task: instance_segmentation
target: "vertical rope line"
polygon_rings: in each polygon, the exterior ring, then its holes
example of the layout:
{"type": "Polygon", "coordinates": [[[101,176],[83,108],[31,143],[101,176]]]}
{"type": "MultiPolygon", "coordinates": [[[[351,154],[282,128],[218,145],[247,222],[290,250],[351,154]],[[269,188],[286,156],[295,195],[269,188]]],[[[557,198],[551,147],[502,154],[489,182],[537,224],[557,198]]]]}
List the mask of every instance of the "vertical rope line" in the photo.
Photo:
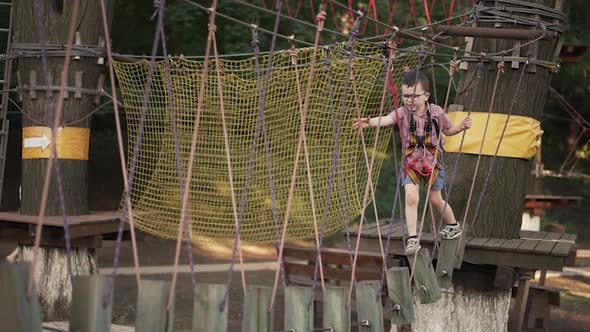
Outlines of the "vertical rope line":
{"type": "MultiPolygon", "coordinates": [[[[264,111],[266,99],[266,94],[268,89],[273,62],[273,56],[275,48],[279,24],[281,15],[282,3],[281,1],[277,1],[276,6],[276,12],[274,25],[267,65],[264,80],[262,91],[259,91],[259,109],[262,113],[262,129],[264,149],[265,153],[266,165],[269,183],[269,190],[271,198],[273,221],[275,230],[277,251],[279,250],[280,242],[280,232],[276,202],[276,197],[274,189],[274,185],[271,160],[269,143],[266,122],[265,123],[264,111]]],[[[286,287],[283,257],[279,257],[279,267],[282,278],[283,287],[286,287]]],[[[259,80],[259,76],[257,76],[257,81],[259,80]]],[[[259,75],[258,70],[257,68],[257,75],[259,75]]]]}
{"type": "Polygon", "coordinates": [[[234,216],[236,231],[234,240],[237,244],[237,248],[240,265],[242,286],[244,297],[246,294],[247,288],[240,237],[240,232],[241,221],[239,220],[235,195],[235,190],[234,185],[229,142],[225,113],[220,64],[215,34],[215,27],[212,28],[212,41],[215,60],[215,67],[217,82],[217,86],[219,97],[219,102],[225,149],[228,172],[232,205],[232,208],[234,216]]]}
{"type": "Polygon", "coordinates": [[[567,163],[575,151],[577,146],[584,134],[585,134],[586,130],[584,127],[580,132],[580,133],[565,159],[561,165],[559,169],[559,173],[561,174],[567,163]]]}
{"type": "MultiPolygon", "coordinates": [[[[482,139],[478,156],[469,193],[465,210],[461,226],[461,234],[459,238],[459,244],[464,236],[463,232],[469,209],[475,183],[477,179],[477,175],[481,159],[481,155],[483,148],[486,136],[492,109],[494,105],[497,88],[500,76],[504,71],[504,63],[503,61],[497,64],[497,71],[489,106],[487,118],[484,129],[482,139]]],[[[460,252],[461,246],[457,246],[456,253],[460,252]]]]}
{"type": "MultiPolygon", "coordinates": [[[[180,155],[178,140],[178,135],[176,118],[171,79],[166,41],[163,24],[161,30],[162,50],[164,58],[163,64],[168,98],[168,109],[170,120],[174,147],[175,159],[179,183],[179,191],[180,197],[184,197],[184,177],[182,167],[182,159],[180,155]]],[[[190,238],[190,231],[186,218],[180,222],[184,226],[185,240],[191,275],[191,281],[194,289],[196,286],[196,278],[194,266],[194,261],[192,253],[192,242],[190,238]]],[[[158,15],[158,19],[163,19],[162,15],[158,15]]]]}
{"type": "Polygon", "coordinates": [[[193,131],[191,140],[191,144],[187,166],[187,171],[184,191],[183,192],[181,213],[178,230],[177,242],[175,251],[174,268],[168,300],[167,309],[170,310],[176,285],[180,251],[180,240],[182,237],[182,220],[185,220],[186,216],[192,176],[193,167],[201,115],[203,110],[203,102],[205,91],[206,79],[208,71],[209,59],[212,41],[214,37],[213,32],[215,21],[215,16],[217,4],[217,0],[213,0],[212,6],[209,11],[208,34],[205,52],[205,56],[201,73],[201,78],[197,100],[197,109],[193,126],[193,131]]]}
{"type": "MultiPolygon", "coordinates": [[[[364,135],[360,130],[361,143],[364,157],[367,168],[367,181],[363,198],[360,220],[357,234],[357,238],[351,274],[351,278],[347,300],[347,304],[351,305],[352,289],[354,286],[354,277],[358,255],[360,240],[367,202],[369,193],[371,194],[372,201],[375,217],[378,218],[378,215],[372,178],[372,172],[376,155],[378,141],[379,137],[381,116],[383,112],[384,104],[388,85],[389,75],[385,74],[384,80],[385,80],[379,108],[379,121],[375,131],[375,137],[373,141],[373,151],[369,162],[364,135]]],[[[387,269],[386,255],[384,250],[379,222],[376,219],[376,225],[383,264],[383,268],[387,269]]],[[[361,118],[360,109],[360,104],[358,97],[354,75],[354,71],[351,71],[351,81],[357,112],[357,116],[361,118]]],[[[386,58],[384,66],[388,72],[391,66],[391,58],[386,58]]]]}
{"type": "MultiPolygon", "coordinates": [[[[294,163],[290,186],[288,194],[284,220],[280,244],[279,248],[278,259],[282,259],[286,234],[291,203],[295,185],[297,171],[301,149],[301,146],[304,140],[305,128],[305,121],[309,105],[309,101],[311,89],[311,85],[313,81],[316,59],[320,33],[323,28],[324,20],[316,18],[317,24],[311,60],[309,67],[310,69],[308,81],[303,109],[301,116],[301,127],[298,140],[294,163]]],[[[269,310],[273,308],[278,284],[279,270],[276,270],[271,297],[269,305],[269,310]]],[[[323,18],[325,18],[325,13],[322,6],[322,13],[317,15],[323,14],[323,18]]]]}
{"type": "MultiPolygon", "coordinates": [[[[133,217],[129,193],[129,183],[125,157],[119,111],[119,104],[117,100],[114,69],[112,53],[110,41],[110,34],[108,28],[108,22],[106,10],[105,0],[100,0],[103,29],[105,36],[105,47],[107,52],[109,76],[112,97],[114,101],[113,104],[113,108],[115,121],[121,172],[123,178],[124,192],[124,204],[130,208],[127,211],[127,217],[129,221],[130,228],[134,228],[133,217]]],[[[121,242],[124,224],[124,217],[119,217],[119,225],[117,238],[119,243],[121,242]]],[[[140,280],[139,273],[138,262],[135,264],[136,268],[136,281],[139,287],[140,280]]],[[[109,289],[105,294],[105,299],[102,304],[107,303],[106,299],[108,299],[112,293],[112,289],[109,289]]],[[[113,279],[110,283],[114,283],[113,279]]],[[[119,250],[117,247],[115,251],[119,250]]],[[[124,216],[124,212],[121,214],[124,216]]]]}
{"type": "MultiPolygon", "coordinates": [[[[474,215],[471,221],[471,226],[474,226],[477,221],[477,218],[483,198],[485,194],[491,173],[495,162],[504,136],[511,116],[518,97],[518,93],[524,76],[525,70],[529,63],[528,59],[523,66],[516,85],[515,92],[512,98],[509,110],[495,151],[489,166],[485,177],[484,178],[484,183],[480,194],[474,211],[474,215]]],[[[484,134],[484,140],[485,138],[485,132],[484,134]]],[[[483,140],[482,143],[483,146],[483,140]]]]}
{"type": "MultiPolygon", "coordinates": [[[[35,232],[35,236],[32,259],[28,277],[27,290],[27,298],[31,299],[34,280],[34,273],[38,256],[43,225],[52,170],[53,166],[54,157],[52,153],[46,164],[42,194],[35,232]]],[[[70,21],[66,44],[66,50],[64,58],[64,63],[60,79],[60,87],[58,96],[56,101],[55,114],[52,130],[52,141],[55,142],[58,127],[62,112],[64,92],[69,70],[70,59],[74,34],[74,27],[78,12],[79,4],[79,0],[74,0],[72,7],[73,14],[70,21]]],[[[37,2],[37,9],[40,10],[40,6],[37,2]]],[[[42,41],[43,46],[44,48],[44,41],[42,41]]]]}

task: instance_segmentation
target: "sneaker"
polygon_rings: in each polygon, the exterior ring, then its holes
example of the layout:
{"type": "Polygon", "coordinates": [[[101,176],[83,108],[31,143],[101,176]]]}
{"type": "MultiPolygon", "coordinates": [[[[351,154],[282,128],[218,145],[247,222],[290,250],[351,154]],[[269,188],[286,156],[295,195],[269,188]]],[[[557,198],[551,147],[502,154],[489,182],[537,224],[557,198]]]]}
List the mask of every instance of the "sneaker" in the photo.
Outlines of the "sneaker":
{"type": "Polygon", "coordinates": [[[419,251],[421,247],[419,243],[417,238],[410,238],[407,240],[406,247],[406,254],[409,255],[414,255],[419,251]]]}
{"type": "Polygon", "coordinates": [[[458,238],[461,234],[461,229],[459,223],[455,224],[457,225],[452,226],[447,224],[440,232],[441,239],[445,239],[447,240],[454,239],[458,238]]]}

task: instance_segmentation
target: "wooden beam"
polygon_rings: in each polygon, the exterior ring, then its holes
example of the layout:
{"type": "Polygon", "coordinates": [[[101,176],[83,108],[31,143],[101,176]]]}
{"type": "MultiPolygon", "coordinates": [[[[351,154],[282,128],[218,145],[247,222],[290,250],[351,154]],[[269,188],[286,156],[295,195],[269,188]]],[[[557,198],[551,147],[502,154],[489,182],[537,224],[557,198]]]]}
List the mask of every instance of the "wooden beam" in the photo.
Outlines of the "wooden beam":
{"type": "Polygon", "coordinates": [[[327,286],[324,296],[323,307],[323,328],[332,328],[332,331],[345,332],[350,332],[351,328],[351,317],[350,308],[347,304],[347,288],[341,287],[327,286]]]}
{"type": "Polygon", "coordinates": [[[273,331],[274,319],[274,309],[270,311],[268,310],[270,302],[271,293],[272,291],[270,287],[256,286],[247,286],[247,292],[244,304],[242,323],[242,332],[269,332],[273,331]]]}
{"type": "Polygon", "coordinates": [[[141,281],[141,287],[139,287],[137,302],[137,309],[135,330],[139,331],[154,332],[170,332],[174,331],[174,300],[172,303],[170,310],[166,309],[171,284],[170,282],[157,280],[144,280],[141,281]]]}
{"type": "Polygon", "coordinates": [[[3,331],[24,332],[41,332],[41,318],[39,304],[38,304],[35,290],[32,291],[33,296],[27,300],[26,291],[30,265],[27,263],[13,263],[1,262],[0,266],[0,305],[0,320],[3,331]]]}
{"type": "Polygon", "coordinates": [[[520,29],[500,28],[478,27],[456,26],[448,26],[446,25],[439,28],[440,35],[453,36],[473,37],[480,38],[490,38],[514,40],[526,40],[526,41],[538,38],[545,33],[545,36],[540,40],[551,40],[553,37],[552,33],[546,33],[540,29],[524,30],[520,29]]]}
{"type": "Polygon", "coordinates": [[[381,289],[380,281],[374,280],[370,281],[361,281],[356,283],[356,298],[358,318],[360,330],[370,332],[380,332],[384,331],[383,314],[383,307],[381,301],[381,289]]]}

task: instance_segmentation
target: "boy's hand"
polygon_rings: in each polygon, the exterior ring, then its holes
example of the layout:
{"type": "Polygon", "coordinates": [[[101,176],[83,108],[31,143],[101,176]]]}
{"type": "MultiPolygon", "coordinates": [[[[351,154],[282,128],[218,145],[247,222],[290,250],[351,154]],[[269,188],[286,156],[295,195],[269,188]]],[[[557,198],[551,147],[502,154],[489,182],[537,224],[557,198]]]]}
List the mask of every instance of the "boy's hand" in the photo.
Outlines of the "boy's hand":
{"type": "Polygon", "coordinates": [[[465,130],[471,128],[472,122],[472,121],[470,117],[471,116],[467,116],[467,117],[463,119],[461,125],[462,123],[462,129],[465,130]]]}
{"type": "Polygon", "coordinates": [[[370,126],[369,119],[371,118],[355,118],[354,120],[353,118],[353,123],[352,127],[355,129],[362,129],[366,128],[370,126]]]}

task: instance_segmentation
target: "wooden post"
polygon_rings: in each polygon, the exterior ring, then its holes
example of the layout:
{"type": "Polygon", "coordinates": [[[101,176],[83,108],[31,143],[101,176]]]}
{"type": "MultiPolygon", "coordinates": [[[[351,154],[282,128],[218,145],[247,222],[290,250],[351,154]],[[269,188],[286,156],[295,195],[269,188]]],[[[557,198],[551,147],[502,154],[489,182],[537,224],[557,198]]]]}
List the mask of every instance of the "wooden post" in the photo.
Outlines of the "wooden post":
{"type": "Polygon", "coordinates": [[[90,275],[88,276],[75,276],[73,280],[73,290],[69,331],[84,332],[110,332],[113,293],[112,292],[105,298],[109,284],[109,278],[99,275],[90,275]]]}
{"type": "Polygon", "coordinates": [[[135,327],[137,331],[156,332],[172,332],[174,320],[174,300],[169,311],[166,307],[170,290],[171,283],[166,281],[152,280],[147,280],[143,279],[138,292],[137,306],[136,323],[135,327]]]}
{"type": "Polygon", "coordinates": [[[332,332],[350,332],[351,328],[351,318],[350,307],[346,305],[347,299],[347,289],[344,287],[327,286],[325,290],[323,306],[323,328],[332,328],[332,332]]]}
{"type": "Polygon", "coordinates": [[[248,286],[244,306],[242,325],[242,332],[272,332],[274,323],[274,311],[268,311],[272,289],[270,287],[254,286],[248,286]]]}
{"type": "MultiPolygon", "coordinates": [[[[22,109],[30,116],[22,118],[22,129],[34,127],[50,127],[52,114],[55,110],[57,91],[45,91],[45,85],[59,85],[65,57],[57,55],[47,57],[47,73],[41,60],[41,42],[36,25],[47,33],[43,41],[49,45],[66,45],[70,21],[73,16],[73,1],[62,1],[58,7],[55,2],[47,1],[22,0],[13,2],[13,45],[20,44],[38,45],[29,52],[37,52],[37,56],[27,56],[18,58],[17,72],[22,81],[18,84],[32,86],[36,89],[22,95],[22,109]],[[41,19],[37,21],[37,13],[41,19]]],[[[81,215],[88,214],[88,160],[63,158],[60,162],[63,192],[65,197],[65,209],[67,215],[81,215]]],[[[22,194],[20,214],[38,216],[46,167],[48,161],[48,157],[30,157],[22,160],[21,184],[22,194]]],[[[65,273],[47,273],[42,275],[38,285],[50,284],[62,289],[69,289],[56,298],[46,294],[46,290],[39,285],[39,295],[42,313],[46,320],[64,320],[62,313],[69,311],[70,288],[65,285],[71,282],[65,273]]],[[[81,1],[77,13],[76,26],[78,38],[86,44],[98,44],[103,28],[99,1],[81,1]]],[[[85,130],[90,128],[92,117],[88,116],[95,108],[94,95],[82,93],[79,99],[73,98],[64,99],[60,124],[70,124],[64,130],[81,128],[85,130]]],[[[104,71],[104,67],[96,64],[96,59],[90,54],[81,56],[80,60],[71,60],[65,85],[71,87],[81,82],[81,88],[92,90],[100,73],[104,71]],[[83,77],[75,73],[84,73],[83,77]]],[[[46,216],[62,215],[55,175],[53,171],[45,212],[46,216]]],[[[53,258],[45,264],[60,269],[66,265],[65,255],[46,255],[53,258]]],[[[76,139],[71,140],[72,150],[79,151],[87,150],[88,139],[76,139]]],[[[89,270],[94,262],[73,260],[74,264],[79,264],[81,269],[89,270]]],[[[26,147],[22,151],[33,152],[41,151],[40,147],[26,147]]],[[[52,253],[60,248],[47,247],[42,250],[52,253]]],[[[52,151],[54,141],[43,151],[52,151]]],[[[107,9],[112,10],[111,1],[107,0],[107,9]]],[[[59,145],[58,152],[66,149],[59,145]]]]}
{"type": "Polygon", "coordinates": [[[313,304],[313,295],[310,287],[288,286],[285,290],[285,319],[284,330],[291,330],[297,332],[312,332],[313,330],[314,315],[313,304]]]}
{"type": "Polygon", "coordinates": [[[359,331],[381,332],[384,331],[383,314],[383,309],[381,301],[381,295],[380,282],[372,280],[370,281],[360,281],[356,283],[356,300],[359,325],[360,325],[359,331]]]}
{"type": "Polygon", "coordinates": [[[221,304],[224,298],[226,289],[226,285],[216,284],[199,284],[195,287],[194,294],[193,323],[192,331],[195,332],[206,331],[219,332],[223,332],[227,330],[227,323],[228,303],[221,308],[221,304]]]}
{"type": "Polygon", "coordinates": [[[423,304],[436,302],[441,296],[440,288],[433,268],[431,262],[430,255],[427,249],[421,249],[417,255],[414,276],[414,283],[420,299],[420,303],[423,304]]]}
{"type": "Polygon", "coordinates": [[[388,295],[392,303],[391,323],[394,325],[399,325],[408,324],[414,321],[414,315],[413,300],[411,290],[409,286],[409,269],[406,267],[392,267],[387,272],[388,295]]]}
{"type": "Polygon", "coordinates": [[[530,285],[530,279],[521,279],[518,283],[517,295],[514,308],[514,312],[512,318],[512,323],[509,330],[511,332],[518,332],[522,331],[524,319],[525,312],[528,296],[530,285]]]}
{"type": "MultiPolygon", "coordinates": [[[[440,287],[444,289],[450,288],[452,285],[452,279],[456,258],[457,260],[456,254],[457,246],[459,243],[459,238],[455,239],[447,240],[444,239],[439,242],[439,249],[437,261],[436,266],[436,274],[438,282],[440,287]]],[[[464,235],[463,238],[467,238],[464,235]]]]}
{"type": "Polygon", "coordinates": [[[0,264],[0,320],[3,331],[26,332],[41,332],[41,324],[40,311],[35,290],[33,289],[31,298],[27,299],[26,293],[27,283],[30,266],[25,263],[8,263],[4,262],[0,264]]]}

